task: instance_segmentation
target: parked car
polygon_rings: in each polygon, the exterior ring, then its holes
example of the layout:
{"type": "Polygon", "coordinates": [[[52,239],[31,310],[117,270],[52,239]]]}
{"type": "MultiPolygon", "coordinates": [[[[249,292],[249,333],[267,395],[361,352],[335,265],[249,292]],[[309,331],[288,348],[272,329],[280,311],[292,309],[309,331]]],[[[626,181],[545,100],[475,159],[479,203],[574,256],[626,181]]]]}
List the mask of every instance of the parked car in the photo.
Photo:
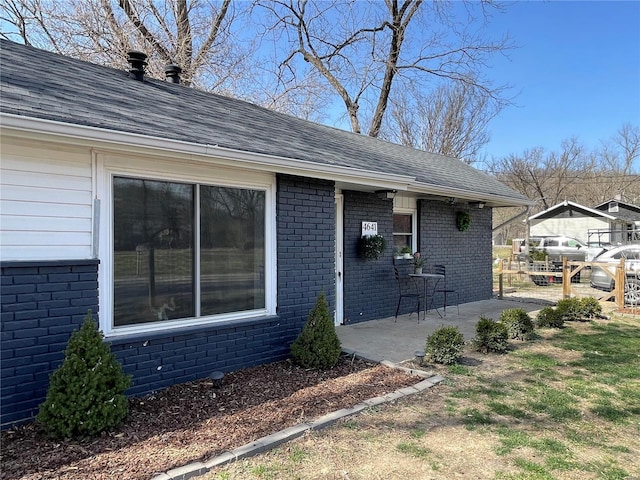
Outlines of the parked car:
{"type": "MultiPolygon", "coordinates": [[[[531,279],[537,286],[545,286],[554,283],[562,283],[562,277],[555,274],[562,271],[562,260],[564,256],[570,261],[589,261],[598,254],[606,250],[602,247],[590,247],[579,240],[571,237],[563,236],[533,236],[529,238],[529,245],[528,252],[524,245],[524,240],[520,247],[520,252],[517,256],[518,260],[530,262],[532,269],[549,272],[553,272],[553,275],[531,275],[531,279]],[[547,263],[543,264],[534,262],[536,261],[547,260],[547,263]]],[[[572,283],[580,283],[580,271],[572,277],[572,283]]]]}
{"type": "MultiPolygon", "coordinates": [[[[609,264],[606,268],[610,273],[615,273],[615,269],[621,259],[625,259],[625,304],[640,305],[640,244],[631,244],[617,247],[602,253],[595,258],[593,262],[605,262],[609,264]]],[[[603,268],[593,264],[591,274],[591,286],[595,288],[607,291],[612,291],[615,286],[615,282],[613,278],[605,272],[603,268]]]]}
{"type": "Polygon", "coordinates": [[[552,262],[561,264],[563,256],[572,261],[590,261],[597,255],[606,250],[602,247],[590,247],[579,240],[571,237],[563,236],[533,236],[529,238],[529,251],[522,245],[520,249],[519,259],[524,261],[531,257],[531,254],[537,251],[544,253],[548,258],[552,262]]]}

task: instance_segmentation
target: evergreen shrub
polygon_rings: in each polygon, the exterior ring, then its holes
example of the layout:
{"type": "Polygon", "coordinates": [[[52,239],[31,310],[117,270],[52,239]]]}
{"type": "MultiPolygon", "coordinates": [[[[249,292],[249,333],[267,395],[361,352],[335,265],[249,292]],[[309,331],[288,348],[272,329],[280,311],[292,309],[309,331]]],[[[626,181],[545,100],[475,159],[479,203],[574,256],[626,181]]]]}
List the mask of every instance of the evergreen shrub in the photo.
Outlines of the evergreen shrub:
{"type": "Polygon", "coordinates": [[[329,369],[336,365],[341,353],[341,344],[335,331],[335,327],[329,311],[328,304],[324,292],[321,292],[301,332],[291,346],[291,354],[295,363],[305,368],[311,368],[321,370],[329,369]]]}
{"type": "Polygon", "coordinates": [[[474,348],[483,353],[495,352],[500,354],[508,350],[508,337],[509,335],[507,325],[501,322],[497,322],[490,318],[481,316],[476,326],[476,335],[473,341],[474,348]]]}
{"type": "Polygon", "coordinates": [[[131,378],[123,373],[122,368],[106,343],[92,318],[90,309],[80,329],[72,333],[65,350],[63,363],[51,374],[45,401],[40,406],[36,420],[45,427],[50,436],[57,438],[78,438],[96,435],[104,430],[116,427],[123,421],[128,412],[128,401],[124,393],[131,383],[131,378]]]}
{"type": "Polygon", "coordinates": [[[358,249],[360,257],[366,260],[376,260],[382,256],[386,248],[386,240],[382,235],[378,234],[374,235],[361,237],[358,243],[358,249]]]}
{"type": "Polygon", "coordinates": [[[563,317],[564,321],[574,321],[583,319],[583,307],[581,303],[580,299],[573,297],[564,299],[558,301],[556,307],[557,312],[563,317]]]}
{"type": "Polygon", "coordinates": [[[447,327],[441,327],[427,338],[425,353],[425,358],[435,363],[448,365],[457,363],[462,356],[465,344],[464,337],[457,327],[451,326],[447,327]]]}
{"type": "Polygon", "coordinates": [[[588,319],[597,317],[602,314],[602,307],[598,300],[592,297],[585,297],[580,300],[581,313],[583,317],[588,319]]]}
{"type": "Polygon", "coordinates": [[[552,307],[548,306],[539,311],[536,317],[536,322],[538,327],[562,328],[564,321],[562,314],[552,307]]]}
{"type": "Polygon", "coordinates": [[[508,332],[510,338],[515,339],[526,340],[530,339],[534,331],[534,325],[530,316],[523,308],[513,308],[511,309],[505,309],[501,314],[500,321],[506,325],[508,332]]]}

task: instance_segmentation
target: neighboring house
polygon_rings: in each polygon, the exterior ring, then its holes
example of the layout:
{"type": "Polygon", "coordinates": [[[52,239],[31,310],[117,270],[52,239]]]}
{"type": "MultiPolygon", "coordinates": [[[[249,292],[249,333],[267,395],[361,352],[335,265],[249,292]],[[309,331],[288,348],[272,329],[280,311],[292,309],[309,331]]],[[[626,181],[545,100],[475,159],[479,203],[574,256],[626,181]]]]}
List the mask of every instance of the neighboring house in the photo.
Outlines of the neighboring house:
{"type": "MultiPolygon", "coordinates": [[[[285,359],[320,291],[325,290],[337,325],[392,316],[397,301],[393,272],[393,246],[408,245],[426,255],[429,264],[445,263],[452,284],[467,303],[492,297],[491,234],[493,207],[529,205],[529,200],[494,179],[456,159],[435,155],[280,114],[242,101],[143,77],[141,64],[132,63],[132,73],[99,66],[2,40],[0,109],[1,145],[0,245],[2,278],[2,348],[1,423],[4,427],[32,418],[45,395],[50,373],[60,364],[68,337],[91,308],[115,355],[134,380],[128,394],[139,395],[210,374],[285,359]],[[380,260],[364,261],[356,253],[364,222],[371,222],[387,240],[387,250],[380,260]],[[470,229],[462,233],[454,226],[458,210],[471,214],[470,229]]],[[[397,260],[403,272],[409,271],[409,261],[397,260]]]]}
{"type": "Polygon", "coordinates": [[[594,208],[587,207],[570,201],[564,201],[528,218],[530,236],[562,235],[575,238],[587,244],[608,244],[627,243],[633,239],[633,233],[638,231],[638,225],[640,225],[640,208],[617,201],[606,202],[594,208]],[[613,202],[620,205],[619,209],[613,208],[613,202]]]}
{"type": "Polygon", "coordinates": [[[606,229],[590,229],[588,234],[589,238],[589,242],[597,242],[614,244],[635,243],[640,243],[640,207],[623,201],[619,198],[615,198],[594,207],[594,208],[614,216],[621,222],[612,228],[606,229]]]}

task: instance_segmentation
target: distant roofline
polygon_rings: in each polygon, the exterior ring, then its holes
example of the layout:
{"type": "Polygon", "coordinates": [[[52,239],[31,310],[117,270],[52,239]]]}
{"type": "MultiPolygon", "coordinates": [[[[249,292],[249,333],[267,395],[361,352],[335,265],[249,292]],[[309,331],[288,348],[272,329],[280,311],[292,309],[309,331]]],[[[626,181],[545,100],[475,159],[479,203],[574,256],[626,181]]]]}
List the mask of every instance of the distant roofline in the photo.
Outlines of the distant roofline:
{"type": "Polygon", "coordinates": [[[614,221],[617,217],[611,215],[605,212],[581,205],[571,201],[565,200],[545,210],[534,215],[529,217],[529,221],[533,220],[550,212],[558,208],[563,207],[572,206],[578,209],[580,209],[596,215],[604,217],[614,221]]]}

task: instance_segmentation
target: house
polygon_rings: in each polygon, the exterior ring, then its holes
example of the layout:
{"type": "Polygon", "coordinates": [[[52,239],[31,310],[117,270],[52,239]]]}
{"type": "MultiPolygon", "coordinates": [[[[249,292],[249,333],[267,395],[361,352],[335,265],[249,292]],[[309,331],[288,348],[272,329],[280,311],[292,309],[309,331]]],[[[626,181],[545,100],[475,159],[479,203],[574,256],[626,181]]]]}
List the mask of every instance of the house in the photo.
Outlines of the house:
{"type": "Polygon", "coordinates": [[[591,208],[569,201],[564,201],[528,218],[530,236],[563,235],[575,238],[589,245],[601,245],[625,243],[636,241],[640,241],[640,207],[614,199],[591,208]]]}
{"type": "MultiPolygon", "coordinates": [[[[217,372],[285,359],[320,291],[324,289],[338,325],[392,316],[397,299],[392,268],[394,245],[422,251],[430,263],[443,263],[462,298],[469,302],[492,297],[491,240],[492,208],[528,205],[529,201],[500,182],[456,159],[435,155],[295,118],[238,100],[144,77],[144,58],[131,54],[129,71],[103,67],[1,40],[1,183],[0,245],[2,281],[2,349],[1,422],[4,427],[32,418],[46,393],[49,374],[60,364],[68,337],[91,309],[125,372],[134,376],[129,395],[140,395],[217,372]],[[365,262],[356,251],[364,227],[385,236],[387,248],[381,259],[365,262]],[[457,211],[470,213],[471,227],[463,233],[455,228],[457,211]]],[[[411,261],[396,261],[405,273],[411,261]]]]}
{"type": "Polygon", "coordinates": [[[595,228],[588,231],[589,242],[608,243],[613,244],[636,243],[640,243],[640,206],[635,205],[621,200],[619,195],[614,198],[595,206],[594,209],[602,211],[614,216],[619,220],[619,224],[611,225],[606,229],[595,228]]]}

